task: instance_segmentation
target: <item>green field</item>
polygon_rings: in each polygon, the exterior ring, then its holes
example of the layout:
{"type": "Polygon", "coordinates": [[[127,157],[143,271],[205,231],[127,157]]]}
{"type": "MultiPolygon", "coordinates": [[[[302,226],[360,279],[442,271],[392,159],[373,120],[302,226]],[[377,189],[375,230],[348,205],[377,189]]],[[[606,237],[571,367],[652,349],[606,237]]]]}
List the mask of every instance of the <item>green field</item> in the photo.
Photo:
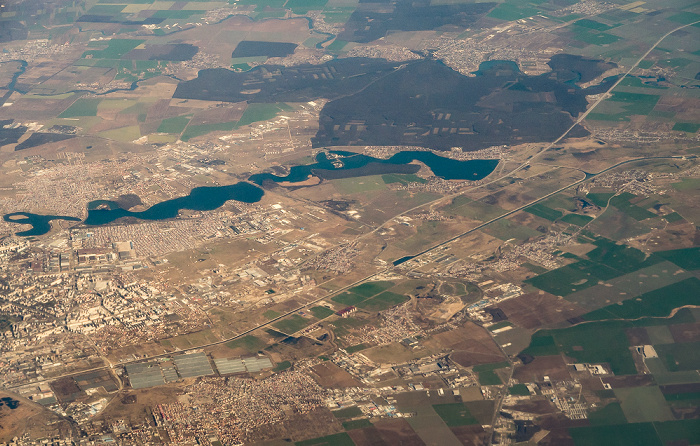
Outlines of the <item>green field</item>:
{"type": "Polygon", "coordinates": [[[540,289],[555,295],[566,296],[575,292],[588,288],[597,284],[599,280],[608,280],[620,275],[614,270],[587,260],[580,261],[551,271],[524,281],[540,289]]]}
{"type": "Polygon", "coordinates": [[[296,14],[305,14],[311,10],[323,10],[328,0],[288,0],[285,5],[285,9],[290,9],[296,14]]]}
{"type": "Polygon", "coordinates": [[[464,403],[450,403],[448,404],[438,404],[432,406],[435,411],[446,424],[449,427],[455,427],[479,424],[477,420],[470,412],[464,403]]]}
{"type": "Polygon", "coordinates": [[[615,395],[621,402],[621,407],[626,419],[631,423],[645,422],[650,421],[665,421],[672,420],[673,416],[669,408],[663,395],[657,386],[644,386],[640,387],[635,387],[615,389],[615,395]]]}
{"type": "Polygon", "coordinates": [[[530,392],[528,388],[525,384],[516,384],[508,389],[508,391],[510,395],[521,396],[529,396],[530,392]]]}
{"type": "Polygon", "coordinates": [[[522,264],[522,266],[537,274],[542,274],[547,272],[548,270],[545,268],[541,266],[526,262],[526,263],[522,264]]]}
{"type": "Polygon", "coordinates": [[[250,70],[253,68],[247,63],[235,63],[237,64],[232,64],[230,67],[231,70],[236,71],[240,71],[245,72],[250,70]]]}
{"type": "Polygon", "coordinates": [[[623,273],[628,273],[636,271],[642,268],[648,267],[660,262],[662,260],[655,256],[646,257],[648,256],[638,249],[615,243],[616,242],[603,238],[598,238],[593,244],[597,246],[594,250],[590,251],[587,256],[590,260],[596,262],[623,273]]]}
{"type": "Polygon", "coordinates": [[[657,215],[645,209],[630,203],[630,200],[636,198],[636,195],[625,192],[611,198],[610,203],[622,212],[639,221],[651,218],[658,216],[657,215]]]}
{"type": "MultiPolygon", "coordinates": [[[[609,321],[600,321],[576,325],[567,328],[537,331],[532,337],[530,344],[522,353],[534,356],[548,356],[562,353],[578,362],[598,363],[607,361],[616,375],[636,374],[636,370],[629,348],[629,342],[624,329],[635,327],[645,327],[654,344],[652,333],[657,329],[662,329],[668,332],[667,325],[683,324],[695,322],[692,311],[685,309],[678,311],[672,318],[648,318],[632,321],[613,320],[609,321]]],[[[680,359],[684,362],[675,367],[679,370],[700,368],[700,364],[694,368],[696,360],[690,357],[680,359]]],[[[674,346],[680,346],[688,344],[670,344],[670,358],[675,358],[675,354],[681,356],[685,352],[676,352],[674,346]]],[[[700,349],[695,348],[698,353],[692,353],[694,346],[677,349],[691,351],[690,356],[700,356],[700,349]]],[[[666,356],[665,346],[658,346],[657,351],[660,357],[666,356]]],[[[660,368],[659,372],[666,372],[660,368]]],[[[653,362],[650,358],[649,363],[653,362]]]]}
{"type": "Polygon", "coordinates": [[[365,297],[371,297],[376,295],[394,286],[394,283],[389,281],[379,281],[375,282],[367,282],[349,289],[349,292],[365,297]]]}
{"type": "Polygon", "coordinates": [[[270,329],[265,329],[265,332],[269,335],[274,338],[286,338],[287,336],[285,334],[273,329],[269,328],[270,329]]]}
{"type": "Polygon", "coordinates": [[[282,110],[279,105],[275,104],[259,103],[253,103],[248,105],[240,119],[237,123],[237,127],[240,127],[251,124],[256,122],[269,120],[275,118],[282,110]]]}
{"type": "MultiPolygon", "coordinates": [[[[107,47],[100,50],[91,50],[87,51],[83,54],[83,58],[89,55],[93,58],[106,59],[119,59],[124,55],[143,43],[145,42],[145,40],[135,39],[112,39],[107,42],[107,47]]],[[[155,13],[161,12],[159,11],[155,13]]]]}
{"type": "Polygon", "coordinates": [[[411,183],[426,183],[426,180],[413,174],[385,174],[381,176],[385,184],[401,183],[403,185],[411,183]]]}
{"type": "MultiPolygon", "coordinates": [[[[659,95],[623,92],[613,92],[612,96],[604,101],[602,109],[605,111],[590,113],[587,118],[593,120],[616,121],[629,121],[629,117],[633,115],[648,115],[654,108],[660,97],[659,95]],[[623,111],[612,112],[610,107],[623,111]],[[610,105],[605,103],[610,101],[610,105]],[[605,112],[607,106],[608,113],[605,112]]],[[[609,34],[602,33],[596,36],[604,35],[609,37],[609,34]]]]}
{"type": "Polygon", "coordinates": [[[611,28],[611,27],[602,23],[593,20],[587,19],[582,19],[575,22],[574,25],[582,27],[599,31],[605,31],[611,28]]]}
{"type": "Polygon", "coordinates": [[[263,313],[263,316],[269,320],[275,319],[276,318],[282,315],[282,313],[280,313],[274,310],[268,310],[263,313]]]}
{"type": "Polygon", "coordinates": [[[342,50],[348,43],[347,41],[340,40],[336,38],[331,44],[326,47],[326,50],[333,52],[338,52],[342,50]]]}
{"type": "Polygon", "coordinates": [[[597,363],[608,362],[616,375],[623,375],[636,374],[636,371],[625,332],[623,323],[616,321],[576,325],[569,328],[557,330],[541,330],[533,335],[530,346],[523,352],[535,356],[557,355],[560,351],[579,362],[597,363]]]}
{"type": "Polygon", "coordinates": [[[163,133],[167,133],[180,134],[185,128],[190,121],[190,117],[186,116],[180,116],[176,117],[168,118],[162,120],[156,132],[163,133]]]}
{"type": "Polygon", "coordinates": [[[617,42],[621,38],[615,35],[603,32],[591,32],[586,29],[582,29],[584,30],[573,32],[576,39],[589,44],[598,45],[605,45],[617,42]]]}
{"type": "Polygon", "coordinates": [[[658,252],[654,254],[659,256],[675,264],[684,269],[692,271],[700,269],[700,247],[688,248],[658,252]]]}
{"type": "Polygon", "coordinates": [[[184,9],[180,10],[159,10],[154,13],[151,17],[158,18],[171,19],[180,20],[187,19],[194,15],[200,16],[205,13],[205,11],[199,10],[187,10],[184,9]]]}
{"type": "Polygon", "coordinates": [[[331,411],[336,418],[341,419],[352,418],[357,417],[362,415],[362,411],[356,406],[348,407],[343,409],[331,411]]]}
{"type": "MultiPolygon", "coordinates": [[[[115,15],[119,13],[127,6],[123,4],[113,5],[99,4],[90,8],[87,12],[88,14],[109,15],[115,15]]],[[[91,44],[98,43],[102,43],[98,41],[92,41],[91,44]]],[[[87,46],[93,46],[92,44],[87,46]]]]}
{"type": "Polygon", "coordinates": [[[223,123],[219,123],[199,125],[188,125],[181,137],[181,141],[187,141],[193,138],[197,137],[216,131],[230,131],[236,128],[236,122],[225,122],[223,123]]]}
{"type": "Polygon", "coordinates": [[[295,442],[295,446],[355,446],[355,444],[347,433],[343,432],[343,433],[334,434],[314,439],[307,440],[295,442]]]}
{"type": "Polygon", "coordinates": [[[333,331],[335,332],[336,336],[341,337],[347,334],[349,329],[355,329],[363,326],[368,323],[366,320],[350,317],[346,318],[339,318],[329,323],[334,327],[335,327],[333,331]]]}
{"type": "Polygon", "coordinates": [[[510,366],[510,363],[503,361],[504,362],[495,363],[483,364],[474,366],[472,370],[475,372],[493,371],[498,369],[505,368],[510,366]]]}
{"type": "MultiPolygon", "coordinates": [[[[640,78],[632,76],[628,76],[618,85],[622,86],[638,88],[663,89],[668,89],[668,87],[647,83],[643,83],[640,78]]],[[[644,62],[648,62],[646,68],[651,68],[653,65],[653,61],[642,61],[644,62]]],[[[639,64],[640,68],[642,68],[641,63],[639,64]]],[[[672,116],[675,114],[671,114],[671,118],[672,116]]]]}
{"type": "Polygon", "coordinates": [[[628,421],[625,416],[620,403],[616,402],[606,405],[606,406],[588,414],[588,419],[591,425],[607,425],[626,424],[628,421]]]}
{"type": "Polygon", "coordinates": [[[568,214],[561,217],[561,221],[579,226],[584,226],[594,219],[592,217],[584,215],[574,214],[568,214]]]}
{"type": "Polygon", "coordinates": [[[643,294],[633,299],[629,299],[617,304],[613,304],[583,315],[583,319],[590,320],[623,319],[635,319],[645,317],[660,317],[667,316],[676,308],[688,305],[700,305],[700,279],[693,277],[643,294]]]}
{"type": "Polygon", "coordinates": [[[382,311],[402,303],[409,299],[409,297],[404,295],[399,294],[388,291],[385,291],[358,304],[357,306],[368,311],[382,311]]]}
{"type": "Polygon", "coordinates": [[[663,218],[667,220],[667,222],[672,223],[673,223],[684,220],[682,216],[676,212],[674,212],[664,216],[663,218]]]}
{"type": "Polygon", "coordinates": [[[87,116],[96,116],[97,114],[98,106],[101,100],[96,98],[87,98],[83,99],[79,99],[75,102],[58,116],[58,118],[69,118],[87,116]]]}
{"type": "Polygon", "coordinates": [[[700,444],[700,420],[696,419],[688,419],[684,420],[677,420],[662,422],[657,422],[653,424],[659,437],[665,444],[669,444],[669,442],[679,442],[676,444],[700,444]]]}
{"type": "Polygon", "coordinates": [[[367,348],[368,347],[364,344],[359,344],[357,345],[352,346],[345,348],[345,349],[348,354],[352,354],[356,352],[361,351],[367,348]]]}
{"type": "Polygon", "coordinates": [[[570,428],[569,432],[573,438],[575,446],[664,446],[658,437],[652,423],[638,423],[634,424],[611,425],[570,428]]]}
{"type": "Polygon", "coordinates": [[[138,125],[123,127],[104,131],[98,133],[99,136],[104,138],[111,139],[118,141],[128,142],[132,141],[141,137],[140,128],[138,125]]]}
{"type": "Polygon", "coordinates": [[[668,20],[683,24],[689,24],[700,20],[700,14],[685,11],[671,16],[666,20],[668,20]]]}
{"type": "Polygon", "coordinates": [[[312,320],[308,319],[296,314],[295,314],[276,322],[272,324],[274,326],[283,332],[288,334],[292,334],[302,329],[308,325],[312,323],[312,320]]]}
{"type": "MultiPolygon", "coordinates": [[[[255,11],[261,11],[267,8],[278,9],[282,8],[285,4],[285,0],[239,0],[236,4],[249,6],[253,5],[256,6],[255,11]]],[[[235,2],[233,0],[229,0],[230,5],[235,2]]]]}
{"type": "Polygon", "coordinates": [[[586,255],[590,258],[579,261],[534,277],[524,281],[538,288],[556,295],[565,296],[588,288],[597,285],[599,281],[607,281],[655,264],[663,260],[656,256],[647,257],[642,251],[623,245],[619,245],[610,240],[600,237],[593,242],[597,247],[586,255]]]}
{"type": "Polygon", "coordinates": [[[506,211],[498,206],[490,205],[480,201],[475,201],[463,196],[458,196],[453,200],[451,204],[442,209],[445,215],[458,215],[482,221],[487,221],[504,214],[506,211]]]}
{"type": "Polygon", "coordinates": [[[600,207],[605,207],[608,205],[608,201],[616,194],[613,193],[590,193],[585,196],[596,205],[600,207]]]}
{"type": "Polygon", "coordinates": [[[225,345],[229,348],[233,349],[238,348],[243,348],[253,353],[261,350],[266,347],[267,344],[264,341],[257,337],[252,335],[247,335],[242,338],[237,339],[226,343],[225,345]]]}
{"type": "Polygon", "coordinates": [[[562,217],[562,212],[551,208],[543,204],[539,203],[528,207],[524,209],[527,212],[542,218],[552,221],[554,221],[562,217]]]}
{"type": "Polygon", "coordinates": [[[488,225],[483,231],[502,240],[509,240],[514,238],[520,240],[526,240],[529,238],[543,235],[534,229],[520,224],[506,218],[503,219],[498,220],[488,225]]]}
{"type": "Polygon", "coordinates": [[[503,383],[496,373],[492,371],[483,371],[478,373],[478,378],[479,384],[483,386],[498,385],[502,385],[503,383]]]}
{"type": "Polygon", "coordinates": [[[523,7],[516,6],[508,3],[502,3],[487,15],[489,17],[506,21],[512,21],[533,16],[539,13],[539,10],[534,8],[525,6],[523,7]]]}
{"type": "Polygon", "coordinates": [[[677,131],[679,131],[691,133],[696,133],[699,129],[700,131],[700,124],[696,123],[676,122],[672,129],[672,130],[677,131]]]}
{"type": "Polygon", "coordinates": [[[672,187],[677,190],[680,191],[696,190],[700,189],[700,178],[682,178],[680,182],[672,183],[672,187]]]}
{"type": "Polygon", "coordinates": [[[357,294],[345,292],[335,296],[330,300],[348,306],[355,306],[366,299],[366,297],[357,294]]]}
{"type": "Polygon", "coordinates": [[[347,431],[369,427],[371,427],[374,425],[368,419],[364,418],[363,419],[353,420],[342,423],[344,429],[347,431]]]}
{"type": "Polygon", "coordinates": [[[666,367],[670,372],[687,371],[694,371],[700,369],[700,342],[690,342],[686,343],[677,343],[656,345],[655,348],[659,357],[664,360],[666,367]]]}
{"type": "Polygon", "coordinates": [[[313,315],[315,317],[318,319],[324,319],[334,314],[335,312],[331,309],[327,307],[323,306],[317,306],[309,309],[309,310],[313,315]]]}
{"type": "Polygon", "coordinates": [[[292,365],[290,361],[281,361],[283,362],[279,362],[273,369],[274,372],[279,372],[287,369],[291,367],[291,365],[292,365]]]}
{"type": "Polygon", "coordinates": [[[363,176],[359,177],[338,179],[332,180],[332,183],[341,194],[354,194],[373,191],[382,190],[386,190],[386,185],[382,179],[382,177],[378,175],[373,175],[371,176],[363,176]]]}
{"type": "Polygon", "coordinates": [[[666,401],[671,403],[674,402],[679,402],[688,401],[692,404],[698,404],[700,401],[700,392],[683,392],[679,393],[667,393],[663,395],[666,401]]]}

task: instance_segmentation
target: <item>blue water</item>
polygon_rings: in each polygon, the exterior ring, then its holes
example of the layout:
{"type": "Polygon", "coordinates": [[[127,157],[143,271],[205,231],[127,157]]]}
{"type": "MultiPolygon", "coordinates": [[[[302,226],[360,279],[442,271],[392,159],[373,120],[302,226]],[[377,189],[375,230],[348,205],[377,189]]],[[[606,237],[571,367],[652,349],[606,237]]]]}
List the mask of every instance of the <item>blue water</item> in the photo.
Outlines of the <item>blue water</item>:
{"type": "MultiPolygon", "coordinates": [[[[386,164],[386,171],[381,173],[392,173],[391,165],[405,165],[415,160],[420,161],[427,165],[436,176],[448,180],[479,180],[485,177],[493,171],[498,163],[498,160],[456,160],[439,156],[427,151],[402,151],[385,160],[351,152],[331,151],[330,154],[337,156],[336,160],[343,164],[337,168],[333,163],[333,159],[322,152],[316,156],[316,163],[292,167],[288,175],[282,176],[266,173],[252,175],[249,180],[261,186],[265,181],[282,182],[298,182],[306,180],[309,176],[315,174],[323,178],[325,171],[338,171],[356,169],[352,176],[363,176],[362,168],[370,164],[386,164]]],[[[376,170],[372,169],[368,174],[376,174],[376,170]]]]}
{"type": "Polygon", "coordinates": [[[13,223],[24,224],[29,224],[33,226],[30,230],[15,233],[19,236],[38,236],[49,232],[51,228],[50,223],[51,220],[66,220],[80,222],[79,218],[67,216],[43,215],[21,212],[15,212],[3,216],[4,221],[13,223]]]}
{"type": "MultiPolygon", "coordinates": [[[[252,175],[248,180],[260,186],[266,181],[281,182],[298,182],[306,180],[310,174],[322,177],[353,177],[406,171],[407,165],[416,159],[427,165],[437,177],[449,180],[479,180],[491,173],[498,164],[498,160],[474,160],[460,161],[442,157],[427,151],[410,151],[400,152],[388,159],[384,160],[352,152],[330,151],[330,156],[322,152],[317,155],[315,164],[293,166],[288,175],[282,176],[266,173],[252,175]]],[[[88,204],[88,217],[83,223],[90,226],[96,226],[108,224],[120,218],[131,217],[143,220],[162,220],[175,218],[184,209],[199,211],[207,211],[219,208],[228,200],[234,200],[246,203],[256,203],[265,195],[263,189],[247,182],[240,182],[232,185],[213,187],[200,187],[193,189],[188,195],[161,202],[141,212],[134,212],[121,208],[117,202],[108,200],[96,200],[88,204]]],[[[33,225],[31,230],[16,233],[21,236],[38,236],[50,231],[50,221],[56,219],[81,221],[75,217],[44,215],[18,212],[3,216],[5,221],[33,225]],[[18,219],[12,219],[17,216],[23,217],[18,219]]]]}
{"type": "Polygon", "coordinates": [[[498,71],[503,70],[512,72],[517,73],[521,73],[518,65],[516,62],[507,60],[488,60],[480,63],[478,71],[471,73],[477,76],[490,75],[494,75],[498,71]]]}
{"type": "Polygon", "coordinates": [[[161,220],[175,218],[182,209],[201,211],[207,211],[219,208],[228,200],[234,200],[247,203],[254,203],[259,201],[264,194],[263,190],[248,183],[240,182],[232,185],[215,187],[200,187],[192,189],[189,195],[161,202],[141,212],[134,212],[123,209],[115,202],[101,200],[88,204],[88,216],[83,224],[96,226],[107,224],[123,217],[132,217],[144,220],[161,220]],[[94,209],[100,205],[108,207],[108,209],[94,209]]]}

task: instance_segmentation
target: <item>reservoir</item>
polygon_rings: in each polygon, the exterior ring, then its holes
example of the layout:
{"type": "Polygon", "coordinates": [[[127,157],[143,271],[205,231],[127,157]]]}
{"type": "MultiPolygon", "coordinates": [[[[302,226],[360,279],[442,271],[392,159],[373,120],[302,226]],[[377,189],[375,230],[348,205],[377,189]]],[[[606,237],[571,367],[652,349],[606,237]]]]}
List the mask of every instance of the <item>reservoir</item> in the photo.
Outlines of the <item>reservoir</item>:
{"type": "MultiPolygon", "coordinates": [[[[194,188],[188,195],[160,202],[143,211],[135,212],[122,208],[118,202],[109,200],[96,200],[88,203],[88,217],[83,223],[90,226],[106,225],[124,217],[130,217],[143,220],[165,220],[177,217],[181,210],[208,211],[220,208],[228,199],[248,203],[258,202],[264,196],[264,190],[260,186],[267,182],[300,182],[306,180],[310,174],[325,179],[334,179],[393,173],[416,173],[421,167],[410,162],[418,160],[422,162],[430,168],[436,176],[449,180],[480,180],[492,172],[498,164],[498,160],[456,160],[439,156],[429,151],[400,151],[388,159],[382,159],[346,151],[318,152],[314,163],[307,165],[292,166],[287,176],[280,176],[269,173],[253,174],[248,180],[254,184],[244,182],[223,186],[194,188]]],[[[60,219],[79,222],[78,218],[65,216],[41,215],[21,212],[4,215],[4,221],[32,225],[31,229],[16,234],[20,236],[37,236],[50,232],[50,220],[60,219]]]]}
{"type": "Polygon", "coordinates": [[[107,224],[123,217],[132,217],[144,220],[161,220],[175,218],[182,209],[201,211],[208,211],[220,208],[227,200],[234,200],[246,203],[254,203],[259,201],[264,194],[263,190],[248,183],[240,182],[232,185],[215,187],[200,187],[192,189],[189,195],[164,201],[154,205],[144,211],[134,212],[123,209],[115,202],[104,200],[88,203],[88,216],[83,224],[96,226],[107,224]]]}
{"type": "Polygon", "coordinates": [[[42,235],[50,231],[51,228],[50,223],[51,220],[66,220],[80,222],[79,218],[67,216],[43,215],[21,212],[17,212],[4,215],[3,219],[7,222],[22,224],[28,224],[32,225],[32,228],[26,231],[15,233],[19,236],[35,236],[42,235]]]}
{"type": "Polygon", "coordinates": [[[309,175],[314,175],[324,179],[333,179],[392,173],[416,173],[420,166],[408,164],[414,161],[420,161],[430,168],[436,176],[448,180],[478,180],[482,179],[492,172],[498,164],[498,160],[456,160],[439,156],[429,151],[400,151],[388,159],[380,159],[358,153],[339,151],[330,151],[328,156],[324,151],[317,154],[315,163],[308,165],[301,165],[292,167],[287,176],[280,176],[269,173],[255,174],[248,179],[252,182],[261,185],[266,181],[279,182],[296,182],[305,181],[309,175]]]}

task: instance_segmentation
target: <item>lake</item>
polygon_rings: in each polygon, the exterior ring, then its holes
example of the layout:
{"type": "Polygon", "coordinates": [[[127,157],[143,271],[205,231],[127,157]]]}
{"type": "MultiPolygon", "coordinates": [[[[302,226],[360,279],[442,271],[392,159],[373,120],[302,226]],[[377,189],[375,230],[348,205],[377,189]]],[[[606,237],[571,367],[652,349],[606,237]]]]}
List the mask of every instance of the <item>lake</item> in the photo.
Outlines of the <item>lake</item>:
{"type": "Polygon", "coordinates": [[[317,153],[315,164],[293,166],[285,177],[269,173],[255,174],[248,179],[252,182],[262,186],[267,181],[278,182],[299,182],[304,181],[311,175],[317,176],[323,179],[333,179],[392,173],[416,173],[419,169],[418,165],[408,164],[415,160],[420,161],[427,165],[436,176],[448,180],[480,180],[492,172],[498,164],[498,160],[456,160],[439,156],[429,151],[402,151],[385,160],[353,152],[337,151],[329,151],[330,157],[323,152],[317,153]]]}
{"type": "MultiPolygon", "coordinates": [[[[492,172],[498,164],[498,160],[456,160],[439,156],[427,151],[401,151],[387,159],[380,159],[365,155],[346,151],[331,151],[318,153],[314,164],[293,166],[287,175],[282,176],[269,173],[254,174],[248,180],[260,186],[267,182],[302,182],[312,175],[325,179],[347,178],[392,173],[415,173],[421,168],[410,162],[418,160],[427,165],[437,177],[449,180],[480,180],[492,172]]],[[[143,211],[136,212],[125,209],[124,203],[111,200],[96,200],[88,203],[88,217],[83,223],[90,226],[97,226],[111,223],[121,218],[128,217],[144,220],[162,220],[176,218],[181,210],[209,211],[219,208],[228,200],[234,200],[246,203],[256,203],[265,195],[263,189],[247,182],[240,182],[232,185],[194,188],[188,195],[160,202],[143,211]]],[[[16,233],[20,236],[37,236],[50,232],[50,221],[57,219],[81,221],[75,217],[35,214],[23,212],[15,212],[4,216],[4,221],[32,225],[32,229],[16,233]]]]}
{"type": "Polygon", "coordinates": [[[80,222],[79,218],[67,216],[44,215],[22,212],[15,212],[3,216],[4,221],[13,223],[24,224],[28,224],[32,225],[32,228],[26,231],[22,231],[15,234],[19,236],[35,236],[42,235],[49,232],[51,228],[50,223],[53,220],[66,220],[80,222]]]}
{"type": "Polygon", "coordinates": [[[145,211],[137,212],[128,211],[120,207],[116,201],[100,200],[88,204],[88,216],[83,224],[95,226],[107,224],[124,217],[131,217],[143,220],[162,220],[175,218],[181,210],[185,209],[199,211],[208,211],[220,208],[227,200],[234,200],[246,203],[254,203],[259,201],[264,194],[263,190],[248,183],[240,182],[232,185],[215,187],[202,187],[194,188],[188,195],[161,202],[152,206],[145,211]]]}

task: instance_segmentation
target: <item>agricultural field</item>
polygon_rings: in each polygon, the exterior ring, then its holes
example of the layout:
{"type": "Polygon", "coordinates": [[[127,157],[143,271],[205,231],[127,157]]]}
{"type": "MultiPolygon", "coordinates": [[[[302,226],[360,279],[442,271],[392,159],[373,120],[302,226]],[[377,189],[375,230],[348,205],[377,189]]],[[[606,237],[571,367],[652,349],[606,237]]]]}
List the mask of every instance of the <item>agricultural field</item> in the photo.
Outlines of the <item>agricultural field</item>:
{"type": "MultiPolygon", "coordinates": [[[[689,310],[680,310],[672,317],[667,319],[643,318],[629,321],[623,320],[601,321],[580,324],[567,328],[552,330],[541,330],[534,334],[529,346],[521,353],[537,357],[555,355],[561,353],[579,362],[608,363],[615,375],[633,375],[637,373],[630,348],[631,346],[625,330],[638,327],[643,327],[648,331],[686,323],[694,321],[694,317],[689,310]]],[[[694,346],[683,344],[663,344],[658,347],[663,351],[668,348],[668,353],[663,356],[670,365],[669,371],[678,371],[689,370],[697,365],[693,354],[681,359],[685,353],[690,352],[694,346]]]]}
{"type": "Polygon", "coordinates": [[[566,296],[596,285],[653,265],[662,261],[660,257],[652,256],[648,257],[638,249],[616,243],[604,238],[598,238],[592,243],[597,247],[586,254],[587,259],[580,258],[575,262],[568,265],[548,272],[527,280],[532,285],[549,293],[561,296],[566,296]]]}
{"type": "Polygon", "coordinates": [[[380,282],[370,282],[351,288],[347,291],[333,297],[332,300],[337,303],[346,306],[355,306],[367,311],[374,312],[384,310],[400,304],[409,299],[407,295],[387,291],[395,285],[393,282],[382,281],[380,282]]]}

